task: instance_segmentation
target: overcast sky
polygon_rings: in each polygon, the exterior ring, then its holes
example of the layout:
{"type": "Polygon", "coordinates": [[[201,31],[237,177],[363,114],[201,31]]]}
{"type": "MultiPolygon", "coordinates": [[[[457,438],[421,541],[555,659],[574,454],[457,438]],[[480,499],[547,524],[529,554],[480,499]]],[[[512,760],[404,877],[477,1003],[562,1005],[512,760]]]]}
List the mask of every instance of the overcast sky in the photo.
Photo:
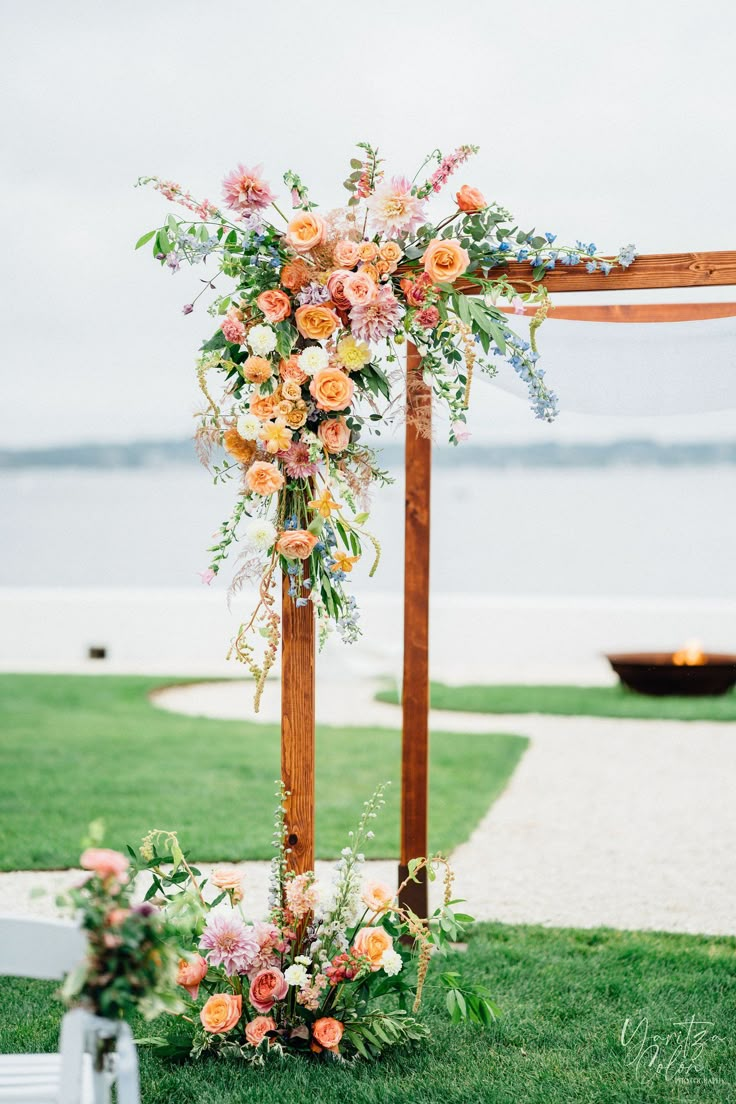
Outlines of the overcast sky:
{"type": "MultiPolygon", "coordinates": [[[[141,233],[161,222],[166,206],[160,195],[132,187],[139,174],[160,174],[218,202],[222,175],[238,162],[263,165],[274,186],[288,167],[298,171],[327,209],[345,198],[340,186],[356,140],[378,143],[393,171],[412,174],[428,150],[478,142],[482,152],[458,177],[512,209],[522,224],[557,231],[561,240],[592,239],[608,251],[633,240],[642,252],[734,248],[734,212],[736,68],[733,57],[736,10],[732,0],[593,3],[588,0],[535,0],[519,4],[474,0],[419,3],[273,2],[262,4],[215,0],[130,0],[122,6],[87,0],[11,4],[3,4],[4,50],[0,104],[3,126],[2,400],[0,434],[6,446],[188,435],[196,396],[192,367],[195,349],[212,324],[202,311],[185,318],[179,311],[197,289],[198,270],[169,275],[132,246],[141,233]]],[[[608,419],[567,414],[551,429],[533,421],[521,403],[489,386],[477,386],[471,422],[476,440],[596,438],[646,433],[672,438],[734,435],[733,410],[689,417],[608,419]]],[[[736,299],[736,288],[699,294],[700,298],[736,299]]]]}

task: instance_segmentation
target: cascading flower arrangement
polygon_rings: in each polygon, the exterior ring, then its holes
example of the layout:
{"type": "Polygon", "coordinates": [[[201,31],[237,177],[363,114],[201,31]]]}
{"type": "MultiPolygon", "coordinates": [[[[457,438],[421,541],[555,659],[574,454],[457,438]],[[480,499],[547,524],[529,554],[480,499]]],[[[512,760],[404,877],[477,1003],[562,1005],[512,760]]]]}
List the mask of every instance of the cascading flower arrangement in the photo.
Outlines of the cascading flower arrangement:
{"type": "Polygon", "coordinates": [[[191,313],[201,295],[215,291],[208,312],[220,320],[216,332],[203,344],[196,371],[206,403],[197,431],[200,454],[207,463],[213,447],[222,445],[229,457],[214,467],[215,480],[237,479],[238,496],[232,515],[221,527],[203,581],[212,582],[237,540],[242,546],[232,588],[257,580],[260,599],[233,641],[231,653],[248,665],[256,681],[256,708],[279,643],[279,625],[274,586],[279,566],[289,580],[288,593],[297,605],[313,604],[321,645],[334,625],[344,641],[354,641],[360,633],[355,599],[345,587],[366,543],[374,547],[373,575],[381,550],[367,528],[369,488],[389,481],[365,436],[404,412],[404,374],[393,371],[401,344],[411,340],[421,353],[424,378],[450,413],[450,441],[462,440],[474,366],[494,376],[501,358],[525,381],[535,416],[552,421],[558,404],[539,366],[535,332],[548,311],[542,276],[558,264],[609,272],[613,264],[630,265],[636,254],[629,245],[615,257],[600,256],[594,244],[555,245],[555,235],[519,230],[508,211],[467,184],[460,186],[448,215],[432,220],[427,203],[478,148],[466,144],[445,158],[435,150],[412,178],[386,176],[376,149],[360,142],[361,156],[350,161],[347,205],[320,215],[300,177],[290,170],[284,174],[293,212],[284,215],[260,168],[236,167],[223,181],[224,210],[156,176],[141,179],[190,212],[190,218],[167,217],[163,225],[142,236],[136,247],[151,243],[155,259],[174,273],[185,263],[216,266],[184,313],[191,313]],[[509,283],[502,267],[510,260],[530,262],[534,274],[523,296],[509,283]],[[496,302],[506,299],[517,314],[534,308],[528,340],[516,332],[496,302]],[[222,394],[214,398],[207,379],[214,370],[221,376],[222,394]],[[457,281],[470,279],[477,296],[461,295],[457,281]],[[261,657],[253,644],[259,632],[267,640],[261,657]],[[435,160],[438,166],[423,180],[422,175],[435,160]]]}
{"type": "MultiPolygon", "coordinates": [[[[323,1059],[377,1058],[387,1048],[427,1038],[430,1030],[418,1014],[433,952],[443,955],[473,918],[453,911],[452,874],[444,858],[414,860],[410,865],[410,878],[423,871],[433,880],[439,867],[444,868],[444,902],[429,919],[422,919],[399,903],[398,893],[383,883],[362,880],[363,849],[372,837],[371,823],[384,804],[383,786],[372,795],[338,863],[333,887],[321,886],[313,871],[297,874],[287,870],[284,817],[286,792],[281,786],[274,826],[274,856],[271,867],[270,912],[266,921],[247,922],[240,876],[235,868],[218,868],[208,880],[188,864],[175,833],[153,830],[142,843],[139,867],[151,881],[147,897],[178,932],[179,942],[187,948],[179,963],[178,980],[186,1007],[164,1034],[145,1040],[163,1053],[196,1058],[212,1054],[239,1058],[257,1065],[290,1054],[323,1059]]],[[[466,981],[455,971],[444,971],[437,978],[453,1022],[464,1020],[488,1026],[499,1012],[484,987],[466,981]]]]}

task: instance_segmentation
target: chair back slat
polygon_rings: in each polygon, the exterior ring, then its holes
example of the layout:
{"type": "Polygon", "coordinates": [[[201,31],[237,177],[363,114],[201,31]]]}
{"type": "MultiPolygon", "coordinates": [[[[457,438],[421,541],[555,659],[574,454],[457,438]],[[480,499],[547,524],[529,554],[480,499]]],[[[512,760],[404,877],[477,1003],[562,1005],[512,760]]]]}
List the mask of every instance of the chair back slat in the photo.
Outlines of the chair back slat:
{"type": "Polygon", "coordinates": [[[0,916],[0,976],[7,976],[54,980],[60,980],[84,958],[86,944],[84,934],[76,924],[66,921],[10,916],[0,916]]]}

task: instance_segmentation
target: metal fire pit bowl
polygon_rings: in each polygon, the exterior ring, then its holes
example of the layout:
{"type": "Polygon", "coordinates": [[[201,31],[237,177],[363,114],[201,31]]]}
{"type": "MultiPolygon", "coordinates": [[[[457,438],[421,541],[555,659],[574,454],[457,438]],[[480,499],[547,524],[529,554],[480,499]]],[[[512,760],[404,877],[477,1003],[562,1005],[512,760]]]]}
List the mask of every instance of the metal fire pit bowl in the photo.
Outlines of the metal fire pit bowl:
{"type": "Polygon", "coordinates": [[[736,683],[736,655],[706,653],[704,663],[699,665],[674,665],[672,653],[631,653],[606,656],[613,669],[625,686],[638,693],[655,696],[713,696],[726,694],[736,683]]]}

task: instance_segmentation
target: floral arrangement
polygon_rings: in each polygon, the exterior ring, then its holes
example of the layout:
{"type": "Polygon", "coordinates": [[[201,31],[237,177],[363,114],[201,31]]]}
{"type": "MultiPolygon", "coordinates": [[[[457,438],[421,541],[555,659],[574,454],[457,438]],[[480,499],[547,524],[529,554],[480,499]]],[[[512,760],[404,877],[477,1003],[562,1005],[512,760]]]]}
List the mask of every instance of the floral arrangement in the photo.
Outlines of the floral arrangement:
{"type": "MultiPolygon", "coordinates": [[[[257,580],[260,596],[249,620],[240,627],[230,652],[249,667],[256,681],[256,708],[280,638],[273,583],[279,566],[289,580],[288,593],[297,605],[313,604],[321,644],[334,626],[344,641],[354,641],[360,633],[358,610],[346,584],[366,545],[373,546],[375,571],[381,550],[367,528],[369,488],[389,481],[365,436],[406,411],[404,374],[396,371],[400,346],[413,341],[422,357],[423,378],[450,413],[450,441],[463,440],[473,370],[477,366],[493,376],[502,360],[525,381],[535,416],[552,421],[558,404],[539,364],[535,333],[549,309],[542,277],[558,264],[609,272],[613,264],[630,265],[636,254],[630,245],[613,258],[601,255],[594,244],[557,245],[553,234],[519,229],[509,212],[466,183],[458,188],[448,214],[431,217],[428,203],[478,148],[465,144],[446,157],[434,150],[412,179],[386,175],[376,149],[362,142],[345,181],[347,204],[320,215],[300,177],[290,170],[283,175],[293,211],[284,215],[260,169],[240,165],[223,179],[224,208],[196,198],[175,183],[154,177],[140,179],[189,212],[185,219],[170,214],[161,226],[141,236],[137,248],[151,242],[154,258],[174,273],[184,264],[211,265],[199,294],[182,309],[190,315],[203,293],[215,292],[208,309],[219,325],[202,347],[196,370],[206,405],[199,418],[197,441],[206,463],[214,446],[223,445],[228,459],[214,466],[214,480],[236,479],[239,493],[231,517],[221,525],[203,581],[213,581],[236,541],[242,544],[232,588],[257,580]],[[503,273],[508,260],[529,261],[533,278],[522,295],[503,273]],[[497,303],[505,298],[515,313],[533,310],[528,339],[517,333],[497,303]],[[221,377],[222,393],[214,398],[208,380],[213,371],[221,377]],[[253,644],[259,632],[266,639],[262,656],[253,644]]],[[[422,421],[422,404],[414,403],[414,418],[422,421]]]]}
{"type": "MultiPolygon", "coordinates": [[[[174,833],[153,830],[141,844],[141,866],[152,879],[148,895],[180,931],[189,930],[189,951],[179,962],[177,977],[188,1004],[171,1033],[151,1040],[162,1052],[197,1057],[209,1054],[229,1055],[257,1064],[290,1054],[321,1058],[374,1058],[387,1048],[426,1037],[430,1032],[418,1015],[431,954],[458,939],[470,917],[453,911],[451,871],[441,857],[411,863],[410,878],[424,868],[431,879],[440,865],[445,869],[444,904],[426,921],[398,903],[396,892],[380,882],[361,882],[362,849],[372,835],[370,824],[384,803],[382,786],[368,800],[356,831],[342,854],[331,891],[322,886],[312,872],[296,874],[287,870],[284,815],[285,792],[281,786],[274,828],[275,855],[271,865],[270,912],[267,920],[247,924],[242,911],[243,891],[237,870],[218,868],[207,881],[188,865],[174,833]]],[[[456,972],[439,975],[451,1017],[490,1025],[498,1011],[484,988],[465,984],[456,972]]]]}

